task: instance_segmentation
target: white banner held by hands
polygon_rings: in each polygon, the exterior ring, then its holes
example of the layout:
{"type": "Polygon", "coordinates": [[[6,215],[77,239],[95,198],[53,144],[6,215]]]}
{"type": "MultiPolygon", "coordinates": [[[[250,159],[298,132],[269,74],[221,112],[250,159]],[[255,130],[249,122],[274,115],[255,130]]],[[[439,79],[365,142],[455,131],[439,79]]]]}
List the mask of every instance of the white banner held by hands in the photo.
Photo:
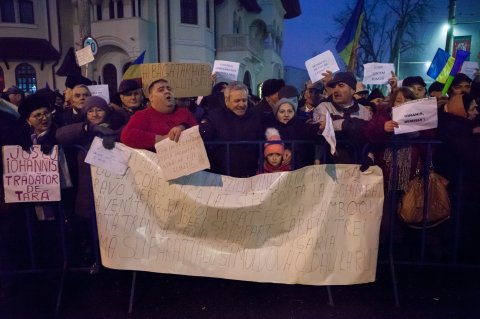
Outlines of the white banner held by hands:
{"type": "Polygon", "coordinates": [[[438,127],[437,101],[435,97],[431,97],[407,102],[403,104],[392,108],[392,120],[397,122],[399,126],[398,128],[394,128],[394,134],[400,134],[419,131],[438,127]]]}
{"type": "Polygon", "coordinates": [[[363,84],[377,84],[381,85],[383,84],[387,84],[390,77],[392,77],[392,72],[394,72],[394,65],[391,63],[368,63],[364,65],[364,73],[363,84]]]}
{"type": "Polygon", "coordinates": [[[307,70],[311,81],[314,83],[321,80],[325,76],[321,75],[327,71],[331,71],[333,73],[339,70],[338,65],[333,54],[330,50],[328,50],[306,61],[305,64],[307,70]]]}

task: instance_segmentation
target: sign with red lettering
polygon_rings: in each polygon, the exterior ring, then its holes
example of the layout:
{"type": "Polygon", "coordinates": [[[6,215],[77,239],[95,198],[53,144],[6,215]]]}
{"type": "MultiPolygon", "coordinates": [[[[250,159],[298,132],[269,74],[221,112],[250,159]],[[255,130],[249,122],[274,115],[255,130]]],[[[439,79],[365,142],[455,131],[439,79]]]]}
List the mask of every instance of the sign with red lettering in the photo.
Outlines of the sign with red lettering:
{"type": "Polygon", "coordinates": [[[51,153],[47,155],[42,152],[39,145],[34,145],[29,152],[24,151],[19,145],[11,145],[9,146],[3,146],[3,180],[5,192],[5,203],[20,202],[39,202],[60,201],[60,181],[58,159],[58,145],[52,149],[51,153]]]}

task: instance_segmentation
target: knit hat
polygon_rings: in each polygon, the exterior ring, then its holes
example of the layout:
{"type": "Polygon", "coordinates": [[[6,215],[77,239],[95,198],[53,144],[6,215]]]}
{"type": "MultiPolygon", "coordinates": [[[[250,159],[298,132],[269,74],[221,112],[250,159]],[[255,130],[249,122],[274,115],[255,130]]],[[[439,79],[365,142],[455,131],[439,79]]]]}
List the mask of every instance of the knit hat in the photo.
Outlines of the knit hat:
{"type": "MultiPolygon", "coordinates": [[[[284,145],[281,143],[270,143],[266,142],[264,146],[264,157],[266,157],[270,154],[276,153],[282,155],[283,155],[284,151],[284,145]]],[[[279,133],[277,129],[272,127],[266,129],[265,135],[267,141],[281,141],[281,138],[279,133]]]]}
{"type": "Polygon", "coordinates": [[[428,91],[429,95],[433,94],[431,93],[434,92],[441,92],[443,90],[444,86],[445,85],[437,81],[435,81],[429,86],[428,91]]]}
{"type": "Polygon", "coordinates": [[[421,85],[426,88],[426,84],[421,76],[412,76],[405,78],[402,82],[402,86],[405,86],[410,87],[413,85],[418,84],[416,85],[421,85]]]}
{"type": "Polygon", "coordinates": [[[471,83],[472,81],[472,79],[465,74],[463,73],[457,73],[454,78],[452,82],[452,87],[458,85],[463,82],[466,82],[471,83]]]}
{"type": "Polygon", "coordinates": [[[83,76],[79,75],[70,75],[66,77],[65,85],[66,87],[72,89],[77,85],[81,84],[88,85],[86,86],[92,85],[93,82],[89,79],[83,76]]]}
{"type": "Polygon", "coordinates": [[[353,73],[349,72],[337,72],[336,74],[335,72],[333,79],[328,82],[327,86],[331,88],[335,87],[338,83],[344,83],[351,87],[354,91],[356,88],[357,81],[353,73]]]}
{"type": "Polygon", "coordinates": [[[264,80],[262,87],[262,96],[265,97],[272,95],[276,93],[284,86],[285,86],[285,83],[283,79],[269,79],[265,81],[264,80]]]}
{"type": "Polygon", "coordinates": [[[20,104],[18,108],[18,112],[23,119],[27,119],[33,111],[34,111],[41,108],[46,108],[51,109],[50,104],[47,98],[44,96],[40,94],[34,93],[25,98],[20,104]]]}
{"type": "Polygon", "coordinates": [[[297,111],[297,107],[298,105],[296,101],[292,99],[288,98],[281,98],[272,108],[273,114],[276,115],[281,105],[286,103],[291,105],[293,108],[295,113],[297,111]]]}
{"type": "Polygon", "coordinates": [[[126,79],[128,80],[123,80],[121,81],[119,86],[118,91],[119,94],[123,94],[130,91],[136,90],[141,88],[140,83],[137,81],[133,79],[126,79]]]}
{"type": "Polygon", "coordinates": [[[89,110],[94,107],[96,107],[100,108],[104,110],[108,113],[110,110],[110,108],[107,103],[104,99],[98,96],[90,96],[85,99],[85,101],[83,105],[82,112],[87,115],[88,110],[89,110]]]}

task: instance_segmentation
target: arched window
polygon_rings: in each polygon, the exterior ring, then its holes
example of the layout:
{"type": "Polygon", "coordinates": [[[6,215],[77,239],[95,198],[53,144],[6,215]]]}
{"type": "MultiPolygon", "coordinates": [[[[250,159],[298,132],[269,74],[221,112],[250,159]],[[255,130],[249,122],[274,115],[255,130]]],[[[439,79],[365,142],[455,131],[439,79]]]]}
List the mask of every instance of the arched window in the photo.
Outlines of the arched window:
{"type": "Polygon", "coordinates": [[[34,14],[33,1],[25,0],[19,0],[19,5],[20,23],[30,24],[34,24],[34,14]]]}
{"type": "Polygon", "coordinates": [[[208,0],[206,2],[206,27],[209,28],[210,28],[210,1],[208,0]]]}
{"type": "Polygon", "coordinates": [[[110,97],[111,96],[115,93],[118,86],[117,79],[117,72],[116,67],[112,64],[106,64],[103,69],[103,74],[104,84],[108,84],[110,97]]]}
{"type": "Polygon", "coordinates": [[[198,24],[198,15],[197,0],[181,0],[181,23],[186,24],[194,24],[194,25],[198,24]]]}
{"type": "Polygon", "coordinates": [[[124,16],[124,11],[123,0],[122,2],[121,0],[117,2],[117,18],[123,18],[124,16]]]}
{"type": "Polygon", "coordinates": [[[35,69],[31,65],[27,63],[21,63],[16,67],[15,71],[16,85],[22,90],[26,93],[33,93],[37,90],[36,73],[35,69]]]}
{"type": "Polygon", "coordinates": [[[109,5],[109,19],[114,19],[115,17],[115,4],[113,0],[110,0],[109,5]]]}
{"type": "Polygon", "coordinates": [[[5,82],[3,69],[4,68],[0,67],[0,91],[3,91],[5,88],[5,82]]]}
{"type": "Polygon", "coordinates": [[[15,23],[15,16],[14,1],[12,0],[4,0],[0,1],[1,21],[7,23],[15,23]]]}

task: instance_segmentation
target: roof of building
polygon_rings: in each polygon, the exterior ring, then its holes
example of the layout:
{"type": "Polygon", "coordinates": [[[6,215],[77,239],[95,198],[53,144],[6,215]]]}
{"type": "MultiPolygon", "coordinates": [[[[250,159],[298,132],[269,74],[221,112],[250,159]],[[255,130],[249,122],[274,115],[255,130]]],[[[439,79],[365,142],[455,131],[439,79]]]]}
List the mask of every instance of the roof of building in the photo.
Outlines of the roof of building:
{"type": "Polygon", "coordinates": [[[0,58],[3,59],[21,59],[40,60],[44,61],[49,60],[58,60],[60,57],[60,53],[53,47],[51,43],[44,39],[11,37],[0,37],[0,58]]]}

